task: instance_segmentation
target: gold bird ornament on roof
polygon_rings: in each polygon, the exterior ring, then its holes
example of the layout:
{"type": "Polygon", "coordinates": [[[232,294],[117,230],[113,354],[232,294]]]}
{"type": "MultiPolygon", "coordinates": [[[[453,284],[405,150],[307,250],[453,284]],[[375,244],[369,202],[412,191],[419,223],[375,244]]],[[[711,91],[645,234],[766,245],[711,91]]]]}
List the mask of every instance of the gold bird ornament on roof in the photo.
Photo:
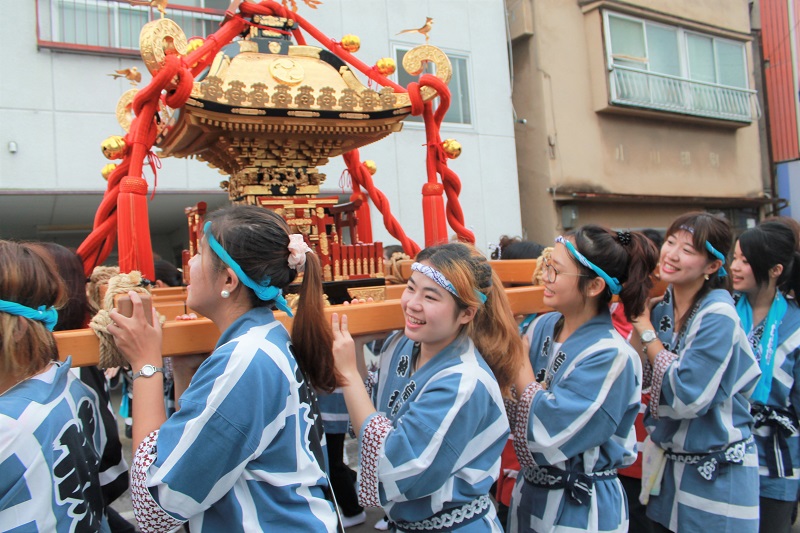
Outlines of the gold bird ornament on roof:
{"type": "Polygon", "coordinates": [[[123,77],[131,82],[131,85],[136,86],[137,83],[141,82],[142,76],[141,72],[138,71],[137,67],[131,67],[127,69],[116,70],[114,74],[107,74],[115,79],[123,77]]]}
{"type": "Polygon", "coordinates": [[[397,35],[408,33],[419,33],[425,36],[426,44],[429,40],[429,32],[431,31],[434,19],[430,17],[426,17],[426,22],[422,27],[413,29],[408,29],[400,31],[397,35]]]}

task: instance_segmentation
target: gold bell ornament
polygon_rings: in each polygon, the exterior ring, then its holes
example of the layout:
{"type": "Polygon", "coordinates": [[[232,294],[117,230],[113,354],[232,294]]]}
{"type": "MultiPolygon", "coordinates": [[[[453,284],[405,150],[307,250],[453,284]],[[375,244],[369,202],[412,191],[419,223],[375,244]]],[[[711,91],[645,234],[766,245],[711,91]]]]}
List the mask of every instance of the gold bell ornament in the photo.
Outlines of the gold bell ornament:
{"type": "Polygon", "coordinates": [[[450,159],[454,159],[458,158],[461,154],[462,150],[461,144],[454,139],[447,139],[442,142],[442,148],[446,156],[450,159]]]}
{"type": "Polygon", "coordinates": [[[113,163],[109,163],[104,166],[101,170],[101,174],[103,178],[107,181],[108,180],[110,176],[117,167],[117,165],[113,163]]]}
{"type": "Polygon", "coordinates": [[[341,40],[341,44],[342,48],[348,52],[353,53],[359,51],[360,47],[360,38],[357,36],[352,34],[348,34],[343,36],[341,40]]]}
{"type": "Polygon", "coordinates": [[[123,158],[127,147],[124,137],[115,135],[107,138],[101,143],[101,148],[105,157],[110,160],[123,158]]]}
{"type": "Polygon", "coordinates": [[[396,64],[393,58],[385,57],[378,60],[375,66],[377,70],[381,75],[386,76],[390,75],[394,73],[396,69],[396,64]]]}
{"type": "Polygon", "coordinates": [[[372,160],[365,160],[363,163],[371,175],[374,175],[377,171],[377,167],[376,163],[372,160]]]}

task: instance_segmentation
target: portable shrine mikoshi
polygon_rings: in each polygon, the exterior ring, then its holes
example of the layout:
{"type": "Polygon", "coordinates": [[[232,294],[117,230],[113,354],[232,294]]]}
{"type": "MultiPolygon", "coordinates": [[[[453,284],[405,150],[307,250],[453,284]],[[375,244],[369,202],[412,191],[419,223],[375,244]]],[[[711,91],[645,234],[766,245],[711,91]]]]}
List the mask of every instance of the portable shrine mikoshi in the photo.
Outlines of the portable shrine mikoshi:
{"type": "Polygon", "coordinates": [[[386,228],[412,258],[420,249],[392,215],[388,201],[372,182],[376,166],[372,161],[361,162],[357,149],[402,129],[402,120],[410,115],[422,115],[426,130],[427,183],[422,186],[426,246],[447,241],[446,221],[462,241],[474,242],[474,235],[466,228],[458,197],[462,184],[447,164],[448,158],[457,157],[462,147],[454,140],[439,138],[439,127],[449,106],[450,61],[442,51],[428,44],[411,49],[403,58],[403,68],[420,79],[404,88],[386,77],[396,68],[391,58],[382,58],[371,67],[354,56],[359,47],[358,38],[350,34],[337,41],[325,35],[298,14],[271,0],[256,3],[233,1],[219,30],[205,39],[187,39],[180,27],[166,17],[145,24],[140,35],[141,56],[153,78],[145,88],[126,91],[118,103],[117,116],[127,135],[110,137],[102,144],[103,152],[111,159],[122,159],[116,167],[103,170],[108,176],[107,190],[95,217],[94,229],[79,249],[87,274],[106,259],[117,241],[121,273],[135,270],[152,279],[153,267],[146,198],[149,188],[142,171],[148,163],[156,173],[157,159],[152,148],[159,147],[161,156],[196,157],[230,176],[222,183],[232,202],[256,204],[278,211],[301,233],[320,256],[327,281],[382,277],[381,243],[373,243],[368,201],[382,213],[386,228]],[[338,199],[317,197],[325,177],[317,168],[336,156],[343,155],[352,183],[351,201],[340,205],[338,199]],[[428,63],[435,65],[435,75],[422,73],[428,63]],[[368,86],[360,82],[354,70],[369,78],[368,86]],[[322,47],[306,43],[306,35],[317,41],[322,47]]]}

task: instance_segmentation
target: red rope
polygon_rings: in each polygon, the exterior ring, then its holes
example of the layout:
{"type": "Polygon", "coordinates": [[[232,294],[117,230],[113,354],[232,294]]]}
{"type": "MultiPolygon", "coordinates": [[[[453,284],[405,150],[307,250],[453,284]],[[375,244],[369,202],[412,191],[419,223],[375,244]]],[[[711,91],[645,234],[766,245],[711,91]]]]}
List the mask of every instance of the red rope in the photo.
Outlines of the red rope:
{"type": "Polygon", "coordinates": [[[361,162],[358,150],[353,150],[344,154],[343,158],[346,164],[354,184],[364,188],[375,206],[383,215],[384,225],[391,235],[397,239],[401,244],[405,253],[414,258],[421,248],[411,239],[406,235],[400,224],[392,214],[387,197],[378,189],[375,186],[370,173],[366,166],[361,162]]]}
{"type": "Polygon", "coordinates": [[[474,233],[465,227],[464,217],[459,198],[461,190],[461,182],[457,174],[447,166],[447,158],[443,150],[440,134],[440,127],[450,104],[450,93],[448,87],[441,79],[429,74],[420,77],[419,83],[410,83],[408,87],[412,110],[412,115],[422,115],[426,127],[427,151],[426,166],[428,183],[437,183],[437,174],[441,177],[447,199],[446,210],[448,223],[458,236],[460,241],[475,243],[474,233]],[[431,87],[436,91],[440,101],[435,113],[431,101],[423,102],[420,87],[431,87]]]}

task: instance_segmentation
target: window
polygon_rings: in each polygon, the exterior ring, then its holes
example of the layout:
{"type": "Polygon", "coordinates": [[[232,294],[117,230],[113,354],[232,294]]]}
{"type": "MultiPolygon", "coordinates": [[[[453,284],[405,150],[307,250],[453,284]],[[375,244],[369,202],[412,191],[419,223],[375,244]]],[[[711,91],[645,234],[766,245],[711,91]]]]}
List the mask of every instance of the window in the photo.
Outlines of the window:
{"type": "MultiPolygon", "coordinates": [[[[442,122],[449,123],[472,125],[471,113],[470,92],[468,72],[468,57],[448,53],[453,72],[451,79],[448,84],[451,94],[450,106],[442,122]]],[[[408,74],[402,67],[402,60],[409,48],[395,48],[396,74],[398,84],[405,87],[411,82],[415,82],[418,78],[408,74]]],[[[404,120],[414,122],[423,122],[422,116],[417,117],[409,116],[404,120]]],[[[423,73],[435,74],[435,67],[429,63],[423,73]]],[[[438,104],[438,98],[434,103],[434,109],[438,104]]]]}
{"type": "MultiPolygon", "coordinates": [[[[39,45],[50,48],[59,48],[91,52],[129,52],[133,55],[138,55],[140,29],[148,22],[162,16],[157,9],[147,6],[131,5],[121,0],[37,0],[39,45]]],[[[199,36],[204,37],[217,30],[230,0],[171,0],[165,16],[175,21],[183,30],[187,37],[199,36]]]]}
{"type": "Polygon", "coordinates": [[[741,42],[725,39],[605,11],[606,45],[612,103],[715,118],[751,122],[750,96],[754,93],[748,86],[745,44],[741,42]]]}

